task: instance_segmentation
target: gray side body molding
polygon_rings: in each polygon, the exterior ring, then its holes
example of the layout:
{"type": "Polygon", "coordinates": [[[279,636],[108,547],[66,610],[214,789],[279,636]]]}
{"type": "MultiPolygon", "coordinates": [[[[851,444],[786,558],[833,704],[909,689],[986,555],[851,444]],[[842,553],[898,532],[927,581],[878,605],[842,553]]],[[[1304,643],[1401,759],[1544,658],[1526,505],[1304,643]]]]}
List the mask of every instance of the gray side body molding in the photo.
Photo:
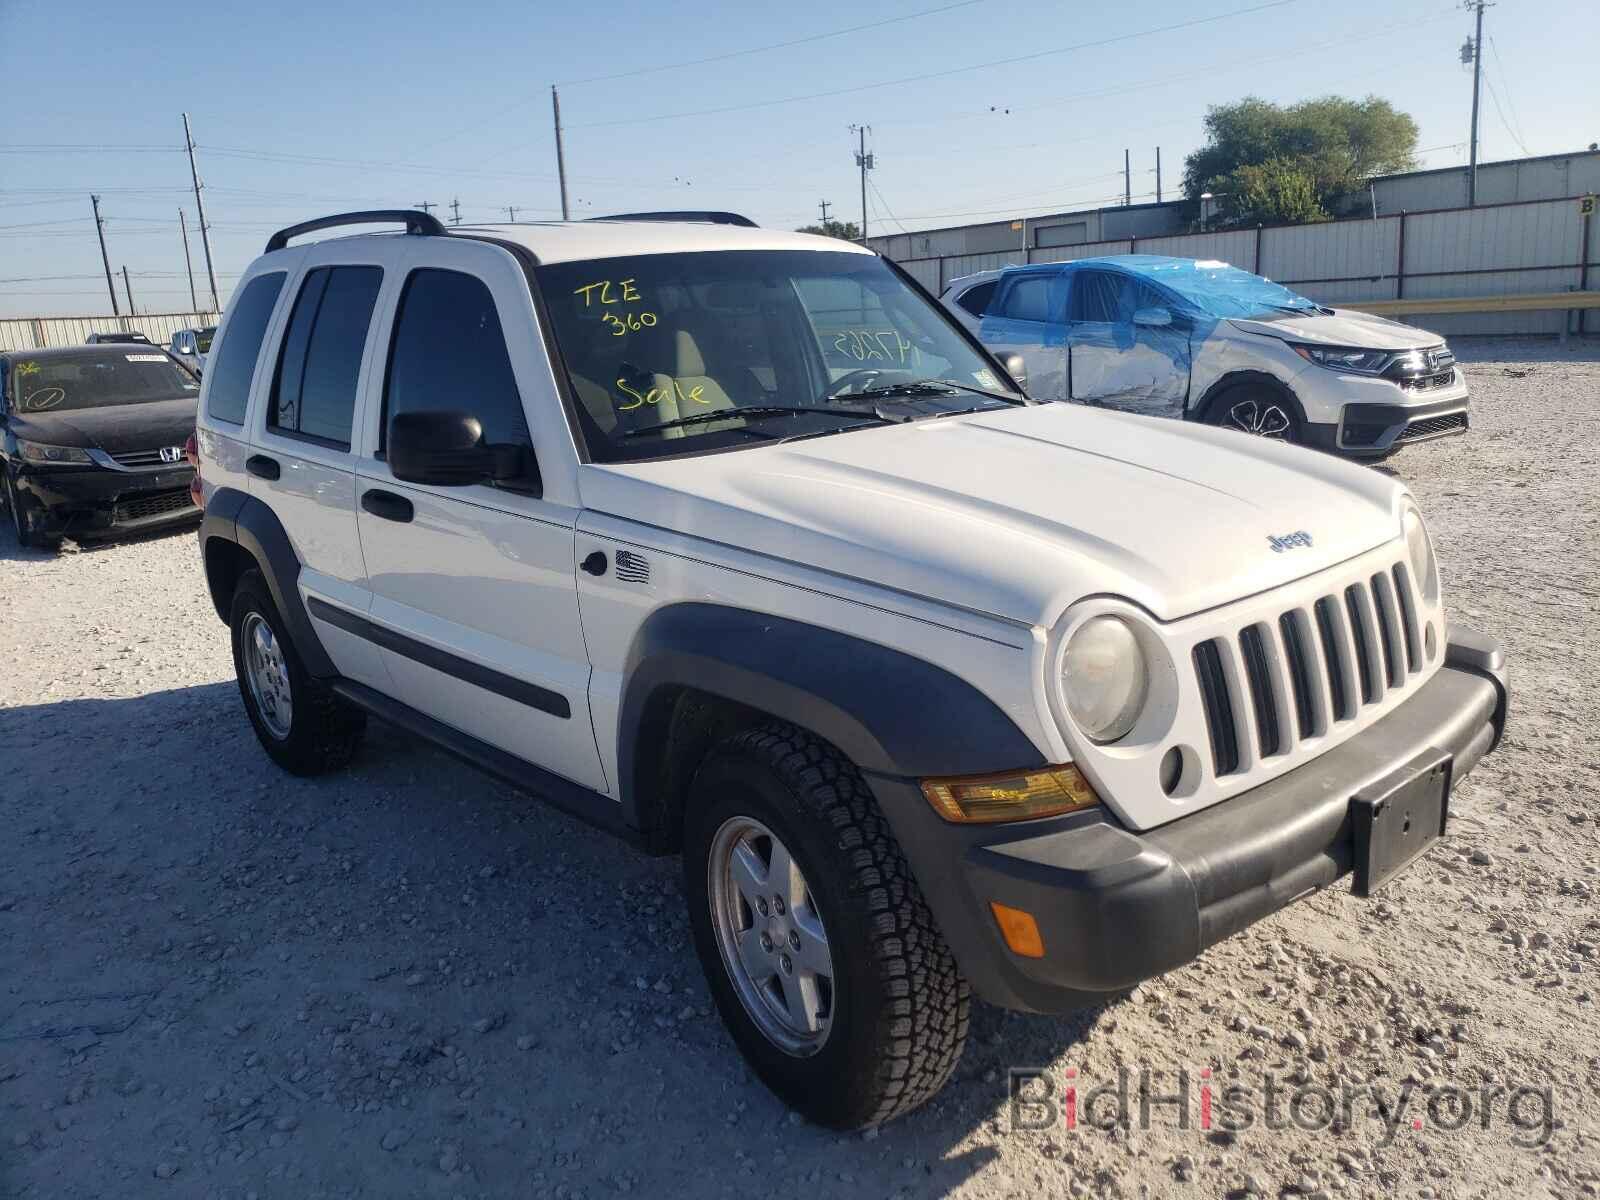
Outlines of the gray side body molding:
{"type": "MultiPolygon", "coordinates": [[[[280,521],[266,504],[234,488],[218,488],[209,498],[199,536],[204,559],[209,542],[216,537],[235,544],[255,559],[277,609],[288,627],[293,643],[309,674],[318,678],[334,678],[338,672],[318,639],[296,586],[301,564],[280,521]]],[[[231,595],[220,595],[208,566],[213,602],[223,620],[228,620],[231,595]]]]}
{"type": "Polygon", "coordinates": [[[907,777],[952,776],[1044,765],[1040,751],[995,703],[964,680],[935,665],[896,650],[831,630],[779,617],[711,604],[685,603],[660,608],[639,628],[624,669],[625,687],[619,722],[619,773],[625,809],[636,824],[653,790],[652,781],[638,778],[637,749],[656,698],[684,686],[753,708],[806,729],[834,744],[860,768],[870,773],[907,777]]]}

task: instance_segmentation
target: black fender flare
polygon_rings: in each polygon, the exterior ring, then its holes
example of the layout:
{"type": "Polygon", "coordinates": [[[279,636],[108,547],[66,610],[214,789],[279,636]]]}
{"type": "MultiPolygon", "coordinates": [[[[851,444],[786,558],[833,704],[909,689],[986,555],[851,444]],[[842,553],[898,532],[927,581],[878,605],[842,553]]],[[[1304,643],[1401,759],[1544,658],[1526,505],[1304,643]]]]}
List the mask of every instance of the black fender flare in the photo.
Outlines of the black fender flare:
{"type": "Polygon", "coordinates": [[[315,632],[297,587],[301,564],[288,535],[275,513],[265,503],[235,488],[220,487],[209,495],[199,535],[212,601],[221,619],[228,621],[233,595],[223,595],[209,566],[210,558],[206,548],[213,539],[221,539],[237,546],[254,560],[308,673],[317,678],[334,678],[338,673],[315,632]]]}
{"type": "Polygon", "coordinates": [[[1244,385],[1262,386],[1271,389],[1293,404],[1302,424],[1306,421],[1304,410],[1293,390],[1288,384],[1267,372],[1255,370],[1238,370],[1226,374],[1212,384],[1186,414],[1187,419],[1203,423],[1209,419],[1209,409],[1215,400],[1231,389],[1244,385]]]}
{"type": "Polygon", "coordinates": [[[625,821],[639,829],[652,826],[657,787],[649,775],[655,760],[644,743],[661,732],[652,728],[658,697],[688,688],[787,721],[831,742],[865,773],[903,777],[956,776],[1045,765],[1040,751],[995,702],[965,680],[936,665],[903,652],[841,632],[782,617],[709,603],[685,602],[659,608],[640,626],[627,655],[618,727],[619,781],[625,821]]]}

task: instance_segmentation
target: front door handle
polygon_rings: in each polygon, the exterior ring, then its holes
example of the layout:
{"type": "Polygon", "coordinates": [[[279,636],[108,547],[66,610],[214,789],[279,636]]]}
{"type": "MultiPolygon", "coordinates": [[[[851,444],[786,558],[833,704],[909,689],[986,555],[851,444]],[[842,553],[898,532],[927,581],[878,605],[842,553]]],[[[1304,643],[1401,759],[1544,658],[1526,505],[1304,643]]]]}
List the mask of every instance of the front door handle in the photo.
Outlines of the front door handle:
{"type": "Polygon", "coordinates": [[[251,475],[268,480],[279,480],[281,473],[280,463],[275,459],[264,455],[253,455],[247,459],[245,465],[246,469],[251,475]]]}
{"type": "Polygon", "coordinates": [[[414,508],[411,501],[397,494],[379,489],[372,489],[362,493],[361,502],[363,509],[375,516],[387,520],[403,523],[410,523],[414,517],[414,508]]]}

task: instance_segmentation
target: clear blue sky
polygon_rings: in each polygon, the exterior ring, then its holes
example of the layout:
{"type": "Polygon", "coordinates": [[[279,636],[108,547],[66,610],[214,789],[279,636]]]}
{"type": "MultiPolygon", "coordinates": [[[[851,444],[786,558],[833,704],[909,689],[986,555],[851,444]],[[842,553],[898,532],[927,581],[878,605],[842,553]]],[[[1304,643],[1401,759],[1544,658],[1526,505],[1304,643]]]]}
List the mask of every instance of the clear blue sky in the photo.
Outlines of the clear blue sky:
{"type": "MultiPolygon", "coordinates": [[[[334,210],[459,200],[464,221],[553,216],[558,209],[548,86],[560,83],[574,215],[660,207],[736,209],[767,225],[794,226],[816,217],[821,198],[842,218],[861,219],[851,123],[866,123],[875,160],[871,232],[1047,212],[1120,198],[1123,147],[1133,148],[1135,196],[1154,192],[1153,148],[1162,146],[1166,188],[1176,189],[1184,155],[1201,143],[1204,109],[1253,93],[1282,103],[1328,93],[1383,95],[1418,119],[1426,166],[1464,163],[1471,79],[1458,54],[1472,17],[1441,0],[1213,0],[1071,5],[1043,0],[821,0],[786,7],[707,0],[581,4],[242,3],[146,8],[88,0],[0,0],[0,74],[7,99],[0,166],[0,316],[109,312],[87,193],[100,192],[113,270],[127,264],[140,312],[188,309],[177,209],[187,212],[198,278],[205,287],[179,113],[192,113],[223,297],[274,227],[334,210]],[[736,52],[800,38],[800,43],[748,55],[736,52]]],[[[1499,105],[1484,97],[1483,159],[1573,151],[1600,137],[1595,56],[1600,47],[1600,9],[1553,0],[1503,0],[1488,11],[1485,67],[1499,105]]]]}

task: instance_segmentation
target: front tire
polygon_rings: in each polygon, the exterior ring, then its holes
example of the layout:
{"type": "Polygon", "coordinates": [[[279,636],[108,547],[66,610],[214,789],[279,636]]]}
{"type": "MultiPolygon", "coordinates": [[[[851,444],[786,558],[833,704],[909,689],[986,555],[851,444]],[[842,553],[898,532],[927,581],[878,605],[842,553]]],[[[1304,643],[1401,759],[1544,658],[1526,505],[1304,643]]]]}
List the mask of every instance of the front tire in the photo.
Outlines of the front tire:
{"type": "Polygon", "coordinates": [[[1245,383],[1231,387],[1216,397],[1207,408],[1206,423],[1292,444],[1304,444],[1304,418],[1296,401],[1275,388],[1260,384],[1245,383]]]}
{"type": "Polygon", "coordinates": [[[841,1130],[877,1125],[921,1106],[944,1086],[958,1062],[968,1031],[970,992],[882,813],[856,768],[830,745],[793,727],[775,724],[734,735],[713,748],[691,784],[684,836],[685,889],[696,948],[722,1018],[753,1069],[780,1099],[816,1123],[841,1130]]]}
{"type": "Polygon", "coordinates": [[[25,548],[45,548],[50,544],[50,540],[35,529],[33,520],[29,515],[23,499],[17,492],[9,471],[4,472],[4,498],[5,508],[9,511],[14,532],[19,545],[25,548]]]}
{"type": "Polygon", "coordinates": [[[278,765],[295,774],[309,777],[340,769],[348,763],[365,728],[365,715],[308,674],[278,613],[259,570],[249,570],[241,576],[235,589],[230,620],[232,647],[240,693],[249,719],[263,748],[278,765]]]}

